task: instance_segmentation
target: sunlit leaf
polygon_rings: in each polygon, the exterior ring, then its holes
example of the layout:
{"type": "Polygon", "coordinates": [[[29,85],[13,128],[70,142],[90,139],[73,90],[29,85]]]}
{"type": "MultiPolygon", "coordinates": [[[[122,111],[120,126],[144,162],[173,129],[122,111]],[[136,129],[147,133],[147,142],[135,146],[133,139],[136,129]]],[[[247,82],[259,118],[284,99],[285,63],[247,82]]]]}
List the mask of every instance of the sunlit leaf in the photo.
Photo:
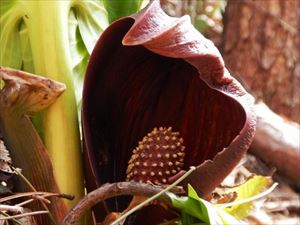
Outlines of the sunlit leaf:
{"type": "Polygon", "coordinates": [[[174,207],[180,209],[181,215],[180,222],[182,225],[201,224],[227,225],[232,224],[244,224],[243,222],[239,221],[229,214],[223,211],[216,206],[200,198],[190,184],[188,187],[188,196],[178,197],[171,194],[170,197],[172,199],[172,203],[174,207]]]}
{"type": "MultiPolygon", "coordinates": [[[[271,177],[259,176],[258,175],[253,177],[243,184],[239,186],[232,189],[231,191],[232,191],[236,192],[238,196],[235,201],[237,201],[249,198],[254,196],[260,193],[266,189],[272,182],[271,177]]],[[[241,219],[247,216],[252,208],[253,204],[252,202],[246,202],[248,203],[233,205],[232,207],[226,208],[223,210],[225,211],[237,218],[241,219]]]]}

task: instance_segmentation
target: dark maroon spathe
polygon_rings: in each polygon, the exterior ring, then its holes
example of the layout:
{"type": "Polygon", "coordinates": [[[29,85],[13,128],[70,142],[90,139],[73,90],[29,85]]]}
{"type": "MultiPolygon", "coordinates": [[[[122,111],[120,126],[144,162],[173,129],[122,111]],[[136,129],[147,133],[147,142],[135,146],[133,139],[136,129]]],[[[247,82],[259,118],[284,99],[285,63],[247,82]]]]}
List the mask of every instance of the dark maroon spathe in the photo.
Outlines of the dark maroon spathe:
{"type": "MultiPolygon", "coordinates": [[[[126,177],[126,169],[133,150],[141,139],[155,127],[170,127],[182,135],[186,148],[183,169],[188,169],[191,165],[199,167],[188,180],[201,196],[207,195],[223,180],[239,161],[249,147],[255,131],[255,116],[252,109],[253,101],[251,97],[233,77],[227,72],[220,54],[211,41],[207,40],[191,25],[189,17],[173,18],[165,14],[161,9],[158,1],[153,1],[143,11],[130,17],[123,18],[115,22],[107,28],[98,41],[90,59],[84,83],[82,118],[83,123],[84,151],[87,186],[89,191],[107,182],[125,181],[126,177]]],[[[109,208],[116,209],[116,203],[109,203],[109,208]]]]}

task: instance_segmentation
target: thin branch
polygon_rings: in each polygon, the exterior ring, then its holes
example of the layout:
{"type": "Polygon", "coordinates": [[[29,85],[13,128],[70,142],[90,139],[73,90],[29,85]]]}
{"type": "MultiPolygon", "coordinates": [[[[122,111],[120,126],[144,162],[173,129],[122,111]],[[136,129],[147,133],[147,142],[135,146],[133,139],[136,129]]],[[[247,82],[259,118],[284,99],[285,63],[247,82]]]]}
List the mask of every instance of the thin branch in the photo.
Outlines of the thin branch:
{"type": "MultiPolygon", "coordinates": [[[[24,224],[22,223],[18,220],[14,218],[12,218],[12,220],[15,224],[22,225],[24,224]]],[[[5,212],[1,211],[0,210],[1,215],[6,216],[4,217],[8,217],[10,215],[5,212]]],[[[8,225],[9,225],[9,224],[8,220],[5,220],[5,224],[8,225]]]]}
{"type": "Polygon", "coordinates": [[[67,195],[63,194],[55,193],[44,193],[43,195],[42,193],[40,197],[40,195],[36,195],[32,196],[34,198],[26,200],[15,205],[18,206],[22,206],[30,203],[37,200],[42,201],[44,201],[46,203],[51,204],[51,201],[45,198],[50,197],[60,197],[65,198],[69,200],[73,200],[74,198],[74,196],[67,195]]]}
{"type": "MultiPolygon", "coordinates": [[[[96,204],[107,199],[114,197],[123,195],[142,196],[150,197],[158,193],[164,189],[160,186],[156,186],[149,184],[133,182],[117,182],[119,183],[106,184],[95,190],[89,193],[80,200],[68,213],[65,217],[61,225],[71,225],[76,223],[81,217],[84,213],[86,211],[92,207],[96,204]]],[[[169,205],[171,204],[171,200],[169,198],[167,194],[163,194],[157,200],[166,204],[169,205]]]]}
{"type": "Polygon", "coordinates": [[[47,211],[36,211],[32,212],[24,213],[20,214],[11,216],[0,217],[0,221],[2,220],[6,220],[20,218],[30,216],[44,214],[49,214],[49,212],[47,211]]]}
{"type": "Polygon", "coordinates": [[[26,200],[15,205],[16,206],[23,206],[32,202],[36,200],[37,199],[30,199],[26,200]]]}
{"type": "MultiPolygon", "coordinates": [[[[67,195],[62,194],[58,193],[42,192],[25,192],[23,193],[19,193],[9,196],[1,198],[0,199],[0,203],[3,202],[18,198],[25,197],[33,197],[40,196],[45,198],[46,197],[61,197],[66,198],[67,195]]],[[[70,199],[69,197],[66,199],[70,199]]]]}
{"type": "Polygon", "coordinates": [[[35,192],[37,191],[33,185],[31,183],[18,169],[14,167],[11,167],[12,169],[15,173],[17,175],[26,183],[31,190],[35,192]]]}

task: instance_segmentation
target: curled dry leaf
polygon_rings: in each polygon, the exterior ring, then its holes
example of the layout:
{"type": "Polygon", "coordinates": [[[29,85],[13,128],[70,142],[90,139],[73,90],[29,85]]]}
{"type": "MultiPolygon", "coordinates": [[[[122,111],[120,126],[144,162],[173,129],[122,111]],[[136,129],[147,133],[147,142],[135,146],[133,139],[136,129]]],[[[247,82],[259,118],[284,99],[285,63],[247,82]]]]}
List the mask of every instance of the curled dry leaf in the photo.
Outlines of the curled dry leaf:
{"type": "Polygon", "coordinates": [[[0,137],[0,183],[0,195],[10,193],[13,188],[13,181],[12,179],[14,175],[14,172],[11,167],[12,165],[12,158],[11,160],[10,154],[3,141],[0,137]]]}
{"type": "Polygon", "coordinates": [[[9,156],[9,151],[7,150],[5,144],[4,146],[4,142],[0,139],[0,171],[6,173],[13,173],[13,170],[11,168],[12,161],[10,155],[9,156]]]}
{"type": "MultiPolygon", "coordinates": [[[[186,170],[191,166],[197,166],[197,170],[186,179],[183,185],[190,183],[202,197],[210,193],[229,173],[237,164],[248,148],[253,138],[256,124],[256,120],[253,110],[253,99],[243,88],[239,82],[230,75],[219,52],[212,42],[203,37],[192,25],[188,16],[177,18],[169,17],[160,7],[160,2],[155,0],[139,13],[120,19],[109,26],[99,39],[91,56],[85,79],[83,97],[83,135],[85,143],[85,161],[87,186],[89,191],[104,183],[122,181],[126,179],[127,164],[142,139],[156,127],[171,127],[173,131],[179,132],[184,141],[185,151],[183,165],[179,167],[179,172],[169,179],[177,178],[182,170],[186,170]]],[[[150,224],[157,224],[166,216],[162,215],[163,210],[153,206],[150,211],[144,210],[138,213],[136,224],[145,224],[144,218],[152,214],[150,224]]],[[[128,201],[122,197],[104,204],[102,209],[111,210],[120,210],[125,207],[128,201]]],[[[143,175],[143,179],[150,176],[153,171],[148,170],[136,172],[143,175]]],[[[160,140],[156,142],[151,144],[161,144],[160,140]]],[[[165,163],[162,167],[167,171],[165,163]]],[[[153,150],[155,156],[155,148],[149,147],[153,150]]],[[[152,159],[148,162],[155,163],[152,159]]],[[[169,161],[165,159],[159,162],[169,161]]]]}
{"type": "MultiPolygon", "coordinates": [[[[10,151],[11,157],[14,163],[14,166],[22,169],[22,173],[32,184],[37,191],[59,192],[53,173],[53,167],[49,156],[40,138],[34,128],[28,115],[43,110],[54,102],[65,89],[65,85],[52,80],[21,71],[8,68],[0,67],[0,79],[4,82],[4,86],[0,91],[0,134],[7,147],[10,151]]],[[[55,198],[51,203],[50,210],[56,220],[60,221],[66,212],[66,206],[62,199],[55,198]]],[[[18,180],[16,187],[18,192],[32,191],[22,180],[18,180]]],[[[40,221],[40,224],[51,224],[48,216],[44,216],[43,221],[40,221]]]]}

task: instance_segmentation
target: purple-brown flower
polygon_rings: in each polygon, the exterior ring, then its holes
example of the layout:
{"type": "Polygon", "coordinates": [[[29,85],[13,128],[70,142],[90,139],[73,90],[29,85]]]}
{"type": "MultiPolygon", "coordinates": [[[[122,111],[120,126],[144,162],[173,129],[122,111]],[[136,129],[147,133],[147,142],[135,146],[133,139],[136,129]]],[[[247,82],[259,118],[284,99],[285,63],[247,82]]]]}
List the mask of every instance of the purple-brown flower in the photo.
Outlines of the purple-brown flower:
{"type": "MultiPolygon", "coordinates": [[[[129,17],[123,18],[111,24],[102,35],[97,43],[89,62],[84,85],[83,102],[83,134],[85,145],[85,154],[86,177],[88,189],[92,190],[107,182],[125,181],[126,179],[156,182],[150,179],[154,171],[156,180],[159,171],[170,171],[169,175],[164,174],[162,179],[157,183],[167,183],[181,170],[186,170],[191,166],[197,166],[197,170],[186,180],[197,190],[200,196],[204,196],[208,194],[223,180],[239,161],[248,148],[253,138],[255,127],[255,116],[252,109],[253,102],[251,97],[229,73],[226,69],[220,54],[212,42],[203,37],[192,25],[188,16],[177,18],[170,17],[163,12],[158,1],[152,1],[144,10],[129,17]],[[174,154],[178,154],[181,144],[185,146],[183,164],[175,158],[170,158],[173,153],[170,147],[166,153],[161,140],[151,138],[150,145],[143,150],[139,148],[143,139],[155,128],[161,127],[165,129],[170,128],[182,138],[182,143],[176,147],[174,154]],[[161,170],[149,167],[156,164],[156,160],[162,160],[164,166],[171,165],[169,170],[166,166],[161,170]],[[172,174],[172,170],[176,170],[176,174],[172,174]],[[173,166],[178,162],[178,167],[173,166]],[[144,158],[140,157],[143,152],[144,158]]],[[[116,210],[124,201],[118,197],[117,201],[112,201],[105,204],[104,208],[108,210],[116,210]]],[[[163,134],[162,138],[168,137],[173,135],[163,134]]],[[[168,146],[177,144],[176,140],[168,146]]]]}

